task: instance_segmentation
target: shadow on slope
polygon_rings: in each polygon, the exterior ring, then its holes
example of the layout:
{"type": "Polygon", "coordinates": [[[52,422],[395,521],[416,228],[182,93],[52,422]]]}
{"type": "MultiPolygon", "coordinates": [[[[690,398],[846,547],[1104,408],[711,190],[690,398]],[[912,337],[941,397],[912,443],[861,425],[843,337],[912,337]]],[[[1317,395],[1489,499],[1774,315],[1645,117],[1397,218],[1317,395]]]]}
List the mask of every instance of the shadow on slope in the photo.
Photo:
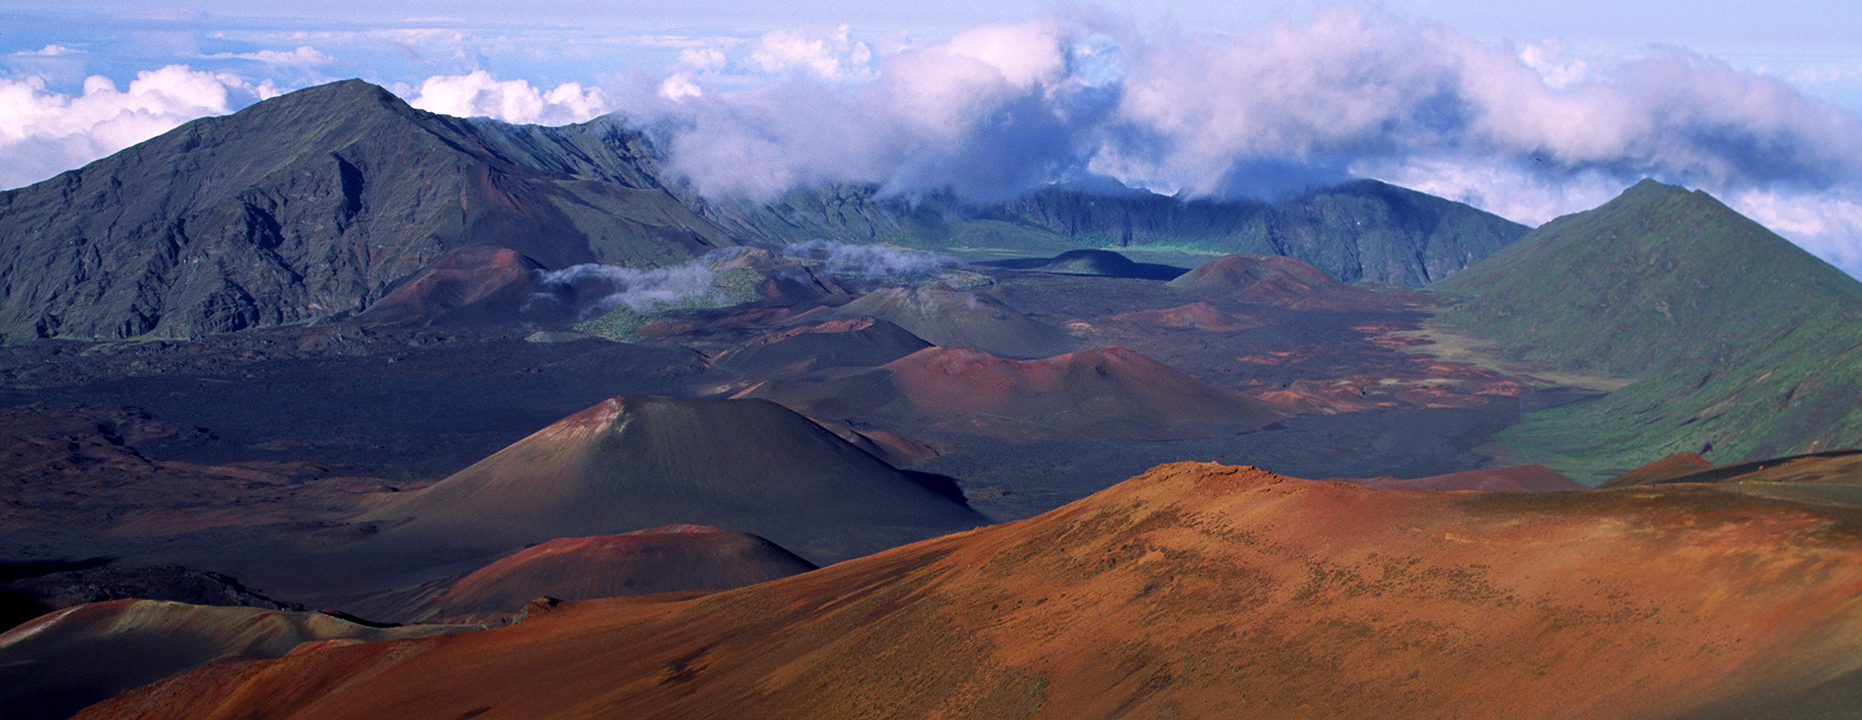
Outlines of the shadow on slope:
{"type": "Polygon", "coordinates": [[[412,593],[400,593],[359,604],[350,609],[359,615],[397,622],[427,622],[441,620],[503,621],[540,596],[570,601],[676,592],[715,591],[747,586],[816,569],[815,565],[762,538],[711,526],[670,525],[618,535],[555,539],[515,552],[462,576],[431,583],[412,593]]]}
{"type": "Polygon", "coordinates": [[[1114,251],[1098,249],[1078,249],[1064,252],[1050,258],[1018,258],[981,262],[981,266],[1042,272],[1168,281],[1183,275],[1188,269],[1164,264],[1136,262],[1114,251]]]}
{"type": "Polygon", "coordinates": [[[0,635],[0,704],[9,720],[63,720],[84,707],[133,688],[229,658],[279,658],[307,644],[328,641],[355,642],[418,637],[477,628],[467,626],[377,627],[356,624],[327,614],[238,607],[213,607],[154,600],[119,600],[78,606],[49,614],[0,635]]]}
{"type": "Polygon", "coordinates": [[[459,557],[497,553],[554,538],[602,535],[673,523],[698,523],[736,528],[759,535],[824,565],[927,537],[986,524],[988,520],[966,506],[918,483],[804,418],[771,402],[752,400],[687,400],[648,396],[615,397],[558,422],[421,491],[390,496],[357,520],[383,528],[366,543],[374,552],[459,557]]]}

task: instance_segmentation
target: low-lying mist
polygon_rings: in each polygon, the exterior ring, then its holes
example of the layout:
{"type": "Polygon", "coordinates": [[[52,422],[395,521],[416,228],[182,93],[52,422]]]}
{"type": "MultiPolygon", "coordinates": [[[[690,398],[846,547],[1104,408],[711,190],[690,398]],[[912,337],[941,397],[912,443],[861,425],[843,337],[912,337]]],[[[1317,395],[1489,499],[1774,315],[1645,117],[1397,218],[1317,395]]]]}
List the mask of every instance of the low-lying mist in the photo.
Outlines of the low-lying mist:
{"type": "MultiPolygon", "coordinates": [[[[572,306],[574,319],[586,320],[625,306],[639,314],[677,305],[692,308],[724,307],[745,301],[744,288],[724,286],[724,275],[732,269],[750,271],[741,259],[757,250],[741,247],[718,249],[680,265],[649,269],[639,269],[603,264],[582,264],[554,271],[538,271],[536,279],[542,290],[532,296],[526,309],[533,312],[560,311],[564,304],[572,306]]],[[[891,284],[908,284],[929,278],[960,263],[957,258],[938,253],[881,245],[859,245],[815,239],[768,250],[791,264],[786,268],[782,263],[756,272],[777,278],[806,266],[850,288],[863,290],[891,284]]]]}

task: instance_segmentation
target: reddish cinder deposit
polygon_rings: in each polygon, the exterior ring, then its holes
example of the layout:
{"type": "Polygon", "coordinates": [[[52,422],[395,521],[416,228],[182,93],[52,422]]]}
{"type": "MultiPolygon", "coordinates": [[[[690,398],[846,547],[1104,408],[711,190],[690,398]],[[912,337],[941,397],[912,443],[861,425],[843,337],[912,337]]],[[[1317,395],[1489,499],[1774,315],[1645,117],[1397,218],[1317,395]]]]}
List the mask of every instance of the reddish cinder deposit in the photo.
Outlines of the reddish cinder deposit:
{"type": "Polygon", "coordinates": [[[1528,465],[1477,470],[1409,479],[1402,479],[1386,476],[1364,479],[1342,479],[1343,481],[1379,489],[1398,490],[1472,490],[1506,492],[1547,492],[1587,490],[1586,486],[1540,464],[1534,463],[1528,465]]]}
{"type": "Polygon", "coordinates": [[[489,322],[515,319],[533,289],[533,274],[543,266],[510,249],[489,245],[477,245],[447,252],[431,265],[400,283],[398,287],[356,318],[365,324],[401,324],[424,325],[438,321],[461,322],[489,322]]]}
{"type": "Polygon", "coordinates": [[[754,388],[746,394],[774,400],[811,416],[898,428],[928,427],[1015,440],[1080,436],[1141,439],[1200,437],[1256,429],[1280,417],[1268,404],[1216,388],[1128,349],[1115,347],[1033,360],[1011,360],[968,347],[930,347],[878,368],[754,388]]]}
{"type": "Polygon", "coordinates": [[[1340,282],[1310,263],[1291,257],[1278,255],[1238,254],[1214,259],[1169,282],[1169,286],[1191,296],[1222,297],[1248,302],[1273,304],[1299,309],[1321,309],[1353,307],[1376,302],[1374,292],[1340,282]]]}
{"type": "Polygon", "coordinates": [[[503,629],[436,638],[352,646],[265,662],[217,665],[86,710],[82,718],[434,718],[739,717],[834,719],[859,717],[1056,718],[1639,718],[1683,716],[1720,700],[1791,695],[1862,668],[1862,520],[1855,511],[1761,499],[1701,486],[1547,494],[1403,492],[1287,478],[1251,468],[1187,463],[1166,466],[1039,517],[928,541],[756,587],[673,601],[590,601],[503,629]]]}
{"type": "Polygon", "coordinates": [[[1609,488],[1651,484],[1677,478],[1694,473],[1714,469],[1714,465],[1696,453],[1685,452],[1672,455],[1653,461],[1603,483],[1599,487],[1609,488]]]}
{"type": "Polygon", "coordinates": [[[671,592],[732,589],[813,570],[815,565],[755,535],[708,526],[670,525],[620,535],[555,539],[502,558],[447,585],[436,597],[419,602],[420,611],[389,616],[417,621],[480,614],[513,613],[540,595],[567,601],[671,592]]]}
{"type": "Polygon", "coordinates": [[[1072,341],[1060,330],[1031,318],[997,298],[984,293],[929,287],[892,287],[870,292],[838,308],[821,310],[800,317],[820,320],[871,317],[888,321],[935,345],[958,345],[981,348],[993,354],[1014,357],[1042,357],[1071,349],[1072,341]]]}
{"type": "Polygon", "coordinates": [[[1227,332],[1259,327],[1261,323],[1225,312],[1205,302],[1198,302],[1165,309],[1138,311],[1111,316],[1107,319],[1177,328],[1190,328],[1215,332],[1227,332]]]}

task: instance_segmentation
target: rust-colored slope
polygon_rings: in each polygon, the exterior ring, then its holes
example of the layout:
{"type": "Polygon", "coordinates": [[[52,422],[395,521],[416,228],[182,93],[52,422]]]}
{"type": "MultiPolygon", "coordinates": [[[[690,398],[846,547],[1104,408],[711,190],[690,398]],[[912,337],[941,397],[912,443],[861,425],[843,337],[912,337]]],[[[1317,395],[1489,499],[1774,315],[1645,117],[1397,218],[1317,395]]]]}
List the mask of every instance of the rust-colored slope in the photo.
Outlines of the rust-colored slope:
{"type": "Polygon", "coordinates": [[[1713,483],[1727,491],[1787,501],[1837,505],[1852,508],[1862,508],[1862,450],[1849,449],[1748,462],[1710,468],[1657,481],[1655,484],[1682,484],[1713,483]]]}
{"type": "Polygon", "coordinates": [[[1197,302],[1170,308],[1138,311],[1109,316],[1110,320],[1177,328],[1199,329],[1214,332],[1227,332],[1259,327],[1261,323],[1225,312],[1205,302],[1197,302]]]}
{"type": "Polygon", "coordinates": [[[1340,282],[1311,264],[1295,258],[1277,255],[1237,254],[1214,259],[1169,282],[1169,286],[1193,297],[1222,297],[1246,302],[1273,304],[1299,309],[1337,309],[1379,303],[1373,291],[1340,282]]]}
{"type": "Polygon", "coordinates": [[[82,718],[442,718],[745,717],[830,719],[855,717],[1058,718],[1680,718],[1712,703],[1795,693],[1862,668],[1862,518],[1852,511],[1766,500],[1704,486],[1545,494],[1400,492],[1290,479],[1250,468],[1171,464],[1043,516],[925,542],[752,588],[675,601],[591,601],[501,630],[337,649],[266,662],[218,665],[91,708],[82,718]]]}
{"type": "Polygon", "coordinates": [[[1045,357],[1071,348],[1073,340],[1060,330],[1035,320],[989,294],[932,287],[892,287],[870,292],[840,307],[801,317],[825,319],[849,319],[871,317],[886,320],[935,345],[959,345],[979,348],[996,355],[1014,357],[1045,357]]]}
{"type": "Polygon", "coordinates": [[[431,265],[401,281],[398,287],[357,317],[362,323],[424,325],[437,322],[478,323],[516,320],[528,296],[534,291],[533,272],[543,268],[538,263],[510,249],[489,245],[478,245],[448,251],[431,265]]]}
{"type": "Polygon", "coordinates": [[[516,612],[535,597],[578,600],[687,591],[716,591],[751,585],[816,569],[813,564],[755,535],[710,526],[669,525],[619,535],[556,539],[516,552],[434,590],[430,597],[409,598],[403,610],[385,608],[380,618],[401,621],[419,621],[475,615],[505,615],[516,612]]]}
{"type": "Polygon", "coordinates": [[[1685,452],[1668,456],[1648,463],[1603,483],[1598,487],[1611,488],[1652,484],[1670,480],[1695,473],[1713,469],[1714,465],[1696,453],[1685,452]]]}
{"type": "Polygon", "coordinates": [[[1862,450],[1847,449],[1762,460],[1715,467],[1710,465],[1687,473],[1679,473],[1658,482],[1695,483],[1735,483],[1838,485],[1862,485],[1862,450]]]}
{"type": "Polygon", "coordinates": [[[122,691],[231,657],[272,658],[283,656],[304,643],[336,640],[352,642],[415,637],[467,629],[463,626],[382,628],[360,625],[321,613],[284,611],[242,607],[214,607],[153,600],[118,600],[83,605],[50,613],[0,635],[0,715],[10,720],[63,719],[86,705],[103,700],[122,691]]]}
{"type": "Polygon", "coordinates": [[[1288,256],[1252,254],[1235,254],[1214,259],[1169,282],[1169,286],[1189,294],[1241,297],[1260,302],[1292,302],[1299,299],[1342,289],[1345,285],[1309,263],[1288,256]]]}
{"type": "Polygon", "coordinates": [[[1540,464],[1534,463],[1529,465],[1483,469],[1417,478],[1403,479],[1387,476],[1365,479],[1345,479],[1344,481],[1379,489],[1398,490],[1441,490],[1445,491],[1472,490],[1503,492],[1549,492],[1587,490],[1585,486],[1540,464]]]}
{"type": "Polygon", "coordinates": [[[930,347],[875,369],[836,374],[789,384],[771,384],[752,389],[748,395],[771,399],[811,416],[895,428],[933,428],[1021,440],[1050,437],[1157,439],[1200,437],[1256,429],[1280,417],[1266,403],[1212,387],[1181,372],[1125,348],[1091,350],[1034,360],[1011,360],[968,347],[930,347]]]}

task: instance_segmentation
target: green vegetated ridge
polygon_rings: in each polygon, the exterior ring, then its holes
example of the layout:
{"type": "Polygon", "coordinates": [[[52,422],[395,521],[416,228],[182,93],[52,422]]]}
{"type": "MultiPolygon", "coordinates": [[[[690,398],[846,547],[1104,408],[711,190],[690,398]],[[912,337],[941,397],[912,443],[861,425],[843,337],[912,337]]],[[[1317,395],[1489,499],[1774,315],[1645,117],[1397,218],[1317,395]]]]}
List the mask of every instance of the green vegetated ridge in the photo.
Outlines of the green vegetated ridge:
{"type": "Polygon", "coordinates": [[[1503,437],[1532,458],[1577,478],[1597,480],[1676,452],[1694,451],[1719,464],[1862,444],[1862,284],[1703,193],[1645,180],[1598,209],[1553,220],[1487,260],[1431,287],[1463,296],[1460,305],[1438,320],[1493,341],[1514,357],[1566,370],[1632,377],[1637,381],[1600,399],[1533,412],[1503,437]]]}

